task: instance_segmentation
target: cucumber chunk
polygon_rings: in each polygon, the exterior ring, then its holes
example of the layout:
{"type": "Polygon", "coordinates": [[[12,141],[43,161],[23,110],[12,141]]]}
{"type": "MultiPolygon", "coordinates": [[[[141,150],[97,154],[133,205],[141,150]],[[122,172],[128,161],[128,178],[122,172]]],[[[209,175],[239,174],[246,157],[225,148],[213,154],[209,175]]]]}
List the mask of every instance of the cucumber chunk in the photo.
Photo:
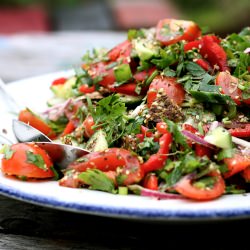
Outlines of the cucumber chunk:
{"type": "Polygon", "coordinates": [[[225,149],[229,149],[232,148],[232,138],[230,134],[227,130],[222,127],[219,126],[207,134],[204,138],[204,140],[208,142],[213,145],[217,146],[217,147],[225,149]]]}
{"type": "Polygon", "coordinates": [[[86,149],[92,152],[104,151],[104,150],[108,148],[108,144],[106,139],[106,135],[104,131],[100,129],[93,134],[86,144],[86,149]]]}

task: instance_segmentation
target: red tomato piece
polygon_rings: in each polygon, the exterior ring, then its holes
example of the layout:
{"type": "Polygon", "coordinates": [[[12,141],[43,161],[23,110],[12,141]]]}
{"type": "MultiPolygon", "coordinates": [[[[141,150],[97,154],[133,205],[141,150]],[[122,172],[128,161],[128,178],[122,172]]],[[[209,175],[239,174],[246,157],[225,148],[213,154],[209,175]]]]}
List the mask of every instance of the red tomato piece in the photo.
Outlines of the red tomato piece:
{"type": "Polygon", "coordinates": [[[18,119],[19,120],[30,125],[40,131],[46,135],[51,139],[55,139],[56,138],[56,134],[55,133],[49,125],[38,116],[34,114],[34,113],[27,109],[20,111],[18,119]]]}
{"type": "Polygon", "coordinates": [[[244,127],[233,128],[229,129],[230,134],[233,136],[242,138],[246,138],[250,137],[250,123],[247,124],[246,123],[244,127]]]}
{"type": "Polygon", "coordinates": [[[207,156],[209,158],[211,157],[211,153],[212,153],[210,148],[207,147],[200,144],[197,144],[196,142],[195,147],[195,154],[200,157],[207,156]]]}
{"type": "Polygon", "coordinates": [[[117,93],[121,93],[123,94],[132,95],[134,96],[139,95],[135,92],[137,84],[132,82],[131,83],[127,83],[120,86],[117,86],[117,87],[113,85],[108,86],[108,89],[113,92],[117,93]]]}
{"type": "Polygon", "coordinates": [[[245,181],[249,183],[250,181],[250,167],[248,167],[244,169],[241,173],[241,174],[245,181]]]}
{"type": "MultiPolygon", "coordinates": [[[[129,40],[125,40],[125,41],[119,44],[113,48],[108,52],[108,56],[111,61],[117,61],[118,58],[126,58],[130,57],[130,56],[132,49],[132,45],[130,41],[129,40]]],[[[127,60],[127,64],[129,61],[130,60],[127,60]]]]}
{"type": "Polygon", "coordinates": [[[186,52],[193,49],[200,49],[202,45],[202,41],[200,40],[197,40],[189,42],[184,45],[184,51],[186,52]]]}
{"type": "Polygon", "coordinates": [[[203,59],[199,59],[195,60],[195,62],[196,63],[202,68],[206,71],[210,71],[211,70],[211,66],[210,66],[209,62],[203,59]]]}
{"type": "Polygon", "coordinates": [[[156,69],[156,67],[153,67],[147,70],[140,71],[135,73],[133,76],[136,81],[141,82],[145,81],[156,69]]]}
{"type": "Polygon", "coordinates": [[[214,67],[217,65],[218,66],[220,71],[229,71],[229,67],[227,65],[227,57],[226,53],[222,47],[216,42],[214,42],[214,38],[210,36],[205,36],[203,37],[202,38],[202,45],[200,50],[200,54],[214,67]]]}
{"type": "Polygon", "coordinates": [[[163,89],[165,93],[175,104],[180,105],[181,105],[184,100],[185,95],[185,91],[182,85],[178,83],[177,84],[177,79],[173,77],[169,77],[157,75],[153,80],[150,85],[147,95],[147,103],[148,107],[150,107],[155,99],[156,99],[157,93],[160,89],[163,89]]]}
{"type": "Polygon", "coordinates": [[[63,77],[61,78],[55,79],[52,83],[51,85],[54,86],[55,85],[59,85],[64,84],[67,80],[68,79],[63,77]]]}
{"type": "Polygon", "coordinates": [[[138,158],[129,151],[125,149],[119,148],[110,148],[102,152],[94,152],[87,155],[81,158],[73,163],[69,165],[69,169],[74,169],[79,172],[83,172],[89,169],[98,169],[105,172],[110,171],[116,171],[120,180],[119,184],[128,185],[139,182],[144,176],[144,173],[140,165],[138,158]]]}
{"type": "Polygon", "coordinates": [[[151,190],[158,190],[158,179],[156,175],[151,173],[149,174],[147,174],[144,178],[143,183],[143,187],[151,190]]]}
{"type": "Polygon", "coordinates": [[[172,44],[176,43],[182,40],[191,41],[195,40],[197,38],[201,35],[201,31],[198,25],[195,23],[191,21],[180,20],[172,19],[163,19],[158,22],[156,29],[156,39],[164,45],[166,46],[172,44]]]}
{"type": "Polygon", "coordinates": [[[75,129],[76,128],[75,123],[73,120],[70,120],[66,126],[64,130],[61,135],[62,136],[64,136],[73,132],[75,129]]]}
{"type": "Polygon", "coordinates": [[[153,136],[153,132],[152,131],[148,131],[150,130],[146,127],[142,125],[140,127],[141,132],[144,136],[145,138],[145,136],[148,137],[152,137],[153,136]]]}
{"type": "Polygon", "coordinates": [[[84,93],[82,94],[93,93],[95,90],[95,86],[89,86],[86,84],[82,84],[84,85],[79,86],[79,92],[84,93]]]}
{"type": "Polygon", "coordinates": [[[49,178],[54,177],[54,173],[51,169],[53,164],[49,156],[46,151],[37,146],[33,144],[23,143],[16,143],[18,144],[13,144],[10,148],[13,153],[12,157],[8,159],[4,158],[2,160],[2,171],[4,174],[30,178],[49,178]],[[32,154],[33,158],[37,157],[41,157],[40,162],[43,164],[39,165],[36,163],[39,161],[30,161],[27,155],[28,153],[32,154]]]}
{"type": "Polygon", "coordinates": [[[242,96],[242,92],[238,87],[239,82],[238,78],[235,77],[230,74],[230,72],[221,72],[217,75],[216,80],[216,85],[218,85],[221,89],[220,88],[221,93],[225,94],[231,97],[237,105],[241,104],[242,96]]]}
{"type": "Polygon", "coordinates": [[[146,173],[160,169],[164,166],[165,162],[166,161],[168,156],[167,155],[169,151],[171,144],[172,140],[172,136],[171,133],[167,132],[168,133],[165,133],[160,137],[159,142],[160,147],[157,153],[150,156],[150,158],[144,163],[141,166],[144,172],[145,173],[146,173]]]}
{"type": "Polygon", "coordinates": [[[90,138],[95,132],[96,131],[92,128],[95,124],[93,117],[90,115],[88,115],[83,122],[84,132],[85,137],[90,138]]]}
{"type": "Polygon", "coordinates": [[[179,181],[175,184],[175,190],[182,195],[188,198],[201,201],[211,200],[219,197],[224,193],[225,189],[225,184],[224,180],[220,174],[214,172],[209,175],[214,177],[217,178],[216,183],[210,188],[206,188],[204,189],[196,187],[193,185],[192,180],[189,175],[185,176],[179,181]]]}
{"type": "Polygon", "coordinates": [[[250,157],[244,156],[240,154],[236,154],[231,158],[226,158],[224,159],[224,163],[226,164],[228,171],[223,174],[224,178],[228,178],[239,172],[243,171],[245,169],[250,166],[250,157]]]}
{"type": "Polygon", "coordinates": [[[156,125],[156,130],[161,134],[169,133],[167,129],[167,124],[164,122],[158,122],[156,125]]]}

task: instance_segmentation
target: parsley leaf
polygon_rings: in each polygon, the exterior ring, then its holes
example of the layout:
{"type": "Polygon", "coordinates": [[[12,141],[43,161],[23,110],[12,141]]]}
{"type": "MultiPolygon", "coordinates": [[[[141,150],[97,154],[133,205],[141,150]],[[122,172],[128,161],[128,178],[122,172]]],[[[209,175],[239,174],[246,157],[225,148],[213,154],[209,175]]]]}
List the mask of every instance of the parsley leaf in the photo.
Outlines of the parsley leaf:
{"type": "Polygon", "coordinates": [[[108,142],[109,146],[111,145],[120,138],[123,134],[126,128],[126,121],[125,116],[126,110],[125,103],[123,103],[120,99],[119,95],[115,94],[113,94],[100,100],[97,104],[95,109],[93,108],[91,112],[91,114],[95,122],[96,126],[101,126],[107,135],[106,138],[108,142]]]}
{"type": "Polygon", "coordinates": [[[42,156],[38,154],[34,154],[33,152],[28,150],[27,152],[26,150],[26,162],[29,163],[33,164],[39,168],[43,170],[48,170],[48,167],[46,165],[42,156]]]}
{"type": "Polygon", "coordinates": [[[89,169],[85,172],[80,173],[78,177],[86,184],[90,186],[91,189],[96,190],[104,191],[112,193],[115,193],[115,189],[114,182],[109,178],[101,171],[97,169],[89,169]]]}
{"type": "Polygon", "coordinates": [[[6,144],[5,144],[0,151],[0,153],[3,153],[4,154],[4,158],[8,160],[11,159],[15,151],[11,149],[11,146],[6,144]]]}

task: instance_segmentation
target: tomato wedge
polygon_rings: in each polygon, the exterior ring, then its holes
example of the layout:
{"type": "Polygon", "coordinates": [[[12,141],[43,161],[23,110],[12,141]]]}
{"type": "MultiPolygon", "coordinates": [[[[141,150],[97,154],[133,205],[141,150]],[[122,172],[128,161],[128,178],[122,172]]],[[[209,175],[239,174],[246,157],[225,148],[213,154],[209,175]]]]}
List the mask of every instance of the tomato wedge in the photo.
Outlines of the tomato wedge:
{"type": "Polygon", "coordinates": [[[51,169],[53,164],[49,156],[46,151],[37,146],[33,144],[23,143],[17,143],[10,146],[9,152],[13,152],[11,157],[4,157],[2,160],[2,171],[4,174],[30,178],[49,178],[54,177],[54,173],[51,169]]]}
{"type": "Polygon", "coordinates": [[[230,74],[230,72],[221,72],[217,75],[216,80],[216,85],[218,85],[221,89],[220,88],[221,93],[225,94],[231,97],[236,104],[239,105],[241,104],[242,96],[242,92],[238,87],[239,82],[238,78],[235,77],[230,74]]]}
{"type": "Polygon", "coordinates": [[[245,127],[230,128],[229,131],[232,136],[243,138],[247,138],[249,137],[250,139],[250,123],[248,123],[243,126],[245,127]]]}
{"type": "Polygon", "coordinates": [[[250,167],[250,157],[244,156],[239,153],[238,153],[233,156],[233,157],[224,159],[224,163],[226,164],[228,171],[223,174],[224,178],[228,178],[235,174],[244,170],[249,167],[250,167]]]}
{"type": "Polygon", "coordinates": [[[152,104],[152,102],[156,99],[157,93],[160,89],[163,89],[165,93],[175,104],[180,105],[181,105],[184,100],[185,95],[185,91],[182,85],[178,83],[177,84],[177,79],[173,77],[168,77],[159,75],[154,78],[149,87],[149,89],[147,95],[147,104],[149,108],[152,104]]]}
{"type": "Polygon", "coordinates": [[[219,197],[224,193],[225,189],[225,184],[224,180],[221,175],[215,172],[209,174],[212,176],[216,179],[216,183],[210,188],[199,188],[194,186],[192,182],[193,181],[190,175],[187,175],[183,177],[180,181],[175,184],[174,188],[177,192],[186,197],[192,199],[202,201],[211,200],[219,197]]]}
{"type": "Polygon", "coordinates": [[[84,128],[84,136],[88,138],[90,138],[95,132],[95,130],[91,127],[95,125],[93,117],[90,115],[88,115],[83,122],[83,124],[82,124],[84,128]]]}
{"type": "Polygon", "coordinates": [[[124,58],[125,61],[123,62],[125,63],[127,59],[127,64],[128,62],[128,56],[129,58],[132,50],[132,45],[130,41],[129,40],[125,40],[125,41],[119,44],[113,48],[108,52],[108,56],[110,60],[114,62],[115,61],[120,58],[124,58]]]}
{"type": "Polygon", "coordinates": [[[87,155],[81,158],[69,165],[68,169],[74,169],[78,172],[83,172],[89,169],[98,169],[105,172],[110,171],[116,171],[118,175],[117,178],[118,183],[124,185],[128,185],[139,182],[143,178],[144,174],[139,162],[138,158],[129,151],[125,149],[119,148],[110,148],[102,152],[94,152],[87,155]]]}
{"type": "Polygon", "coordinates": [[[227,57],[226,53],[222,47],[216,42],[214,40],[214,36],[207,36],[209,35],[202,37],[202,45],[200,51],[200,53],[213,67],[218,66],[220,71],[229,71],[229,67],[227,65],[227,57]]]}
{"type": "Polygon", "coordinates": [[[56,138],[56,134],[55,133],[49,125],[38,116],[29,110],[27,109],[20,111],[18,119],[19,120],[30,125],[40,131],[46,135],[51,139],[55,139],[56,138]]]}
{"type": "Polygon", "coordinates": [[[143,183],[143,187],[146,188],[150,189],[151,190],[158,190],[158,179],[156,175],[151,173],[147,174],[144,178],[143,183]]]}
{"type": "Polygon", "coordinates": [[[156,39],[162,44],[166,46],[172,44],[176,43],[182,40],[191,41],[195,40],[197,38],[201,35],[201,31],[198,25],[195,23],[191,21],[180,20],[172,19],[163,19],[158,22],[156,29],[156,39]]]}

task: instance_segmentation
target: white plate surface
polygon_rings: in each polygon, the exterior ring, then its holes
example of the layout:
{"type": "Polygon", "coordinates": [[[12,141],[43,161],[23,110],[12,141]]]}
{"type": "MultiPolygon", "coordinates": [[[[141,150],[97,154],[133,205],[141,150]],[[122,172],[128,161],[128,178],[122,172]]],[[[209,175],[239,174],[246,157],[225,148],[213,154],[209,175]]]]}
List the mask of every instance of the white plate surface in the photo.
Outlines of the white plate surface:
{"type": "MultiPolygon", "coordinates": [[[[9,197],[27,202],[34,203],[43,206],[80,213],[86,213],[104,216],[116,217],[130,219],[151,220],[164,222],[175,221],[189,221],[222,220],[244,218],[250,217],[250,194],[238,195],[226,195],[218,199],[207,202],[198,202],[187,200],[158,200],[146,197],[142,197],[134,195],[121,196],[102,192],[82,189],[74,189],[62,187],[55,181],[31,182],[26,182],[8,178],[0,174],[0,193],[9,197]]],[[[51,82],[58,77],[69,76],[73,71],[67,71],[65,72],[59,72],[14,82],[7,85],[8,89],[21,105],[29,107],[35,111],[43,111],[46,107],[46,102],[52,95],[49,89],[51,82]]],[[[1,111],[0,115],[1,121],[0,129],[7,129],[8,134],[11,138],[11,127],[10,127],[12,116],[5,112],[1,111]]]]}

